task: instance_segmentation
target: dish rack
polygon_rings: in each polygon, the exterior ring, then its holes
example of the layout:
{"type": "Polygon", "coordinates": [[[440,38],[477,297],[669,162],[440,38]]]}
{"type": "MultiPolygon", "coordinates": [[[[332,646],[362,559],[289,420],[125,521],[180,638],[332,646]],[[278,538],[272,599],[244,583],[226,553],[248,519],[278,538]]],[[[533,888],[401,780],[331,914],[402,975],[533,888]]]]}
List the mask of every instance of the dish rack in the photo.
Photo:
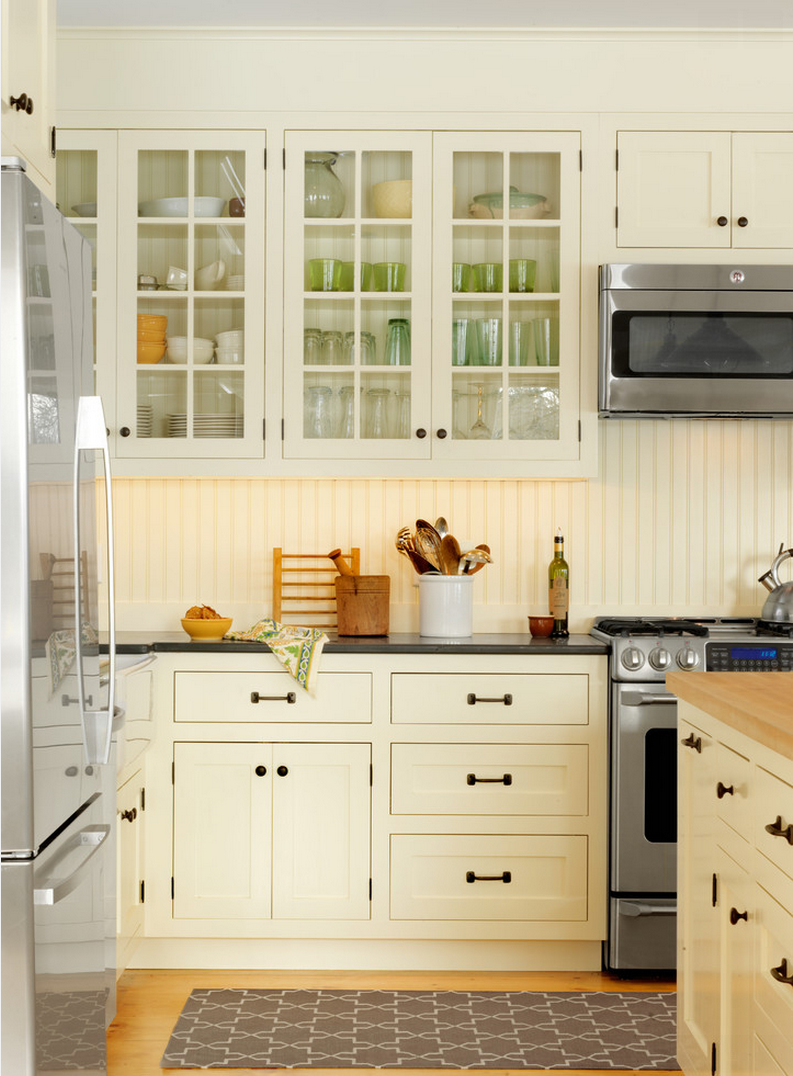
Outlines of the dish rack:
{"type": "MultiPolygon", "coordinates": [[[[337,620],[335,581],[339,571],[326,554],[301,554],[285,553],[282,548],[276,546],[273,550],[273,619],[277,622],[309,627],[327,628],[336,626],[337,620]]],[[[354,574],[360,574],[360,548],[353,547],[347,552],[342,553],[354,574]]]]}

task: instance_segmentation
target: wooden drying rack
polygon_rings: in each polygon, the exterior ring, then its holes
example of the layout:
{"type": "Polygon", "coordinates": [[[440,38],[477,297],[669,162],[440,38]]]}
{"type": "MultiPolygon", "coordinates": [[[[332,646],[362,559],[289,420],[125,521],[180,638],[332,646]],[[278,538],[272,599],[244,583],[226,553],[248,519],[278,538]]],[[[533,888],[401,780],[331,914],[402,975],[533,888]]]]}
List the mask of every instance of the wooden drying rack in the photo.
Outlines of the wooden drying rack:
{"type": "MultiPolygon", "coordinates": [[[[273,549],[273,619],[278,622],[310,627],[334,627],[336,620],[336,603],[335,580],[339,570],[326,554],[289,554],[278,547],[273,549]]],[[[360,548],[352,547],[348,553],[342,553],[355,575],[360,574],[360,548]]]]}

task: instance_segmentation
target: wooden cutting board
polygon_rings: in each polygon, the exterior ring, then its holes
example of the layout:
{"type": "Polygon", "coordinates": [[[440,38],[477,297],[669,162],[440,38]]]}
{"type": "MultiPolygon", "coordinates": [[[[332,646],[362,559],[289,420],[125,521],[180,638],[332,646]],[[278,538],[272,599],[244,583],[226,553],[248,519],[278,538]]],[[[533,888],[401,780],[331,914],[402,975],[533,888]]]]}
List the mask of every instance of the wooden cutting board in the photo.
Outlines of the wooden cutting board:
{"type": "Polygon", "coordinates": [[[388,634],[389,624],[390,577],[385,575],[340,575],[335,579],[337,612],[337,631],[339,635],[364,636],[382,636],[388,634]]]}

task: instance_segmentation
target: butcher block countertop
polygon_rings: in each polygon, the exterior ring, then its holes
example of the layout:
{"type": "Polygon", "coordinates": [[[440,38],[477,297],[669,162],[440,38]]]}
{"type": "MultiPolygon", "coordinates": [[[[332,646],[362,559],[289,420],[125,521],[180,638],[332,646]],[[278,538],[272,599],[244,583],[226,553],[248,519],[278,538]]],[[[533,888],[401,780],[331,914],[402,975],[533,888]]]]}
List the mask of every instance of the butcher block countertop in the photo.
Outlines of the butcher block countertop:
{"type": "Polygon", "coordinates": [[[793,760],[793,675],[789,672],[753,672],[737,674],[733,672],[670,672],[665,679],[669,690],[683,700],[706,712],[720,721],[778,753],[793,760]]]}

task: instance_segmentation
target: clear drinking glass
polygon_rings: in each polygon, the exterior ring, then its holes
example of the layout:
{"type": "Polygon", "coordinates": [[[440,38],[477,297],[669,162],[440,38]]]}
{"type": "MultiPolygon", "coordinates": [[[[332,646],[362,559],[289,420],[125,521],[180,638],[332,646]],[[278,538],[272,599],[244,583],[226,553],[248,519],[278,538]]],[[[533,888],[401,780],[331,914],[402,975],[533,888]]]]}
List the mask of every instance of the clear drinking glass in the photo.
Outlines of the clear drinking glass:
{"type": "Polygon", "coordinates": [[[306,328],[304,331],[304,363],[312,365],[321,363],[323,361],[322,352],[322,333],[319,329],[313,328],[306,328]]]}
{"type": "Polygon", "coordinates": [[[366,404],[365,427],[365,437],[373,439],[382,439],[388,437],[389,433],[388,429],[387,406],[390,390],[383,388],[374,388],[367,391],[365,398],[366,404]]]}
{"type": "Polygon", "coordinates": [[[327,364],[342,364],[344,361],[344,337],[340,331],[330,330],[332,331],[325,331],[322,335],[322,351],[323,357],[322,361],[327,364]]]}
{"type": "Polygon", "coordinates": [[[396,411],[395,420],[393,426],[393,434],[395,438],[402,439],[409,439],[411,435],[411,393],[408,391],[399,391],[395,393],[396,411]]]}
{"type": "MultiPolygon", "coordinates": [[[[376,342],[373,334],[365,331],[360,331],[360,360],[362,365],[376,365],[376,342]]],[[[355,332],[346,332],[344,339],[344,360],[346,364],[354,364],[355,358],[355,332]]]]}
{"type": "Polygon", "coordinates": [[[390,365],[410,365],[411,357],[410,323],[407,319],[396,318],[388,320],[386,339],[384,362],[390,365]]]}
{"type": "Polygon", "coordinates": [[[345,385],[339,391],[340,414],[338,428],[336,434],[339,438],[352,439],[355,435],[355,390],[353,385],[345,385]]]}
{"type": "Polygon", "coordinates": [[[332,390],[327,386],[306,386],[304,390],[304,437],[309,438],[327,439],[331,437],[333,432],[332,397],[332,390]]]}

